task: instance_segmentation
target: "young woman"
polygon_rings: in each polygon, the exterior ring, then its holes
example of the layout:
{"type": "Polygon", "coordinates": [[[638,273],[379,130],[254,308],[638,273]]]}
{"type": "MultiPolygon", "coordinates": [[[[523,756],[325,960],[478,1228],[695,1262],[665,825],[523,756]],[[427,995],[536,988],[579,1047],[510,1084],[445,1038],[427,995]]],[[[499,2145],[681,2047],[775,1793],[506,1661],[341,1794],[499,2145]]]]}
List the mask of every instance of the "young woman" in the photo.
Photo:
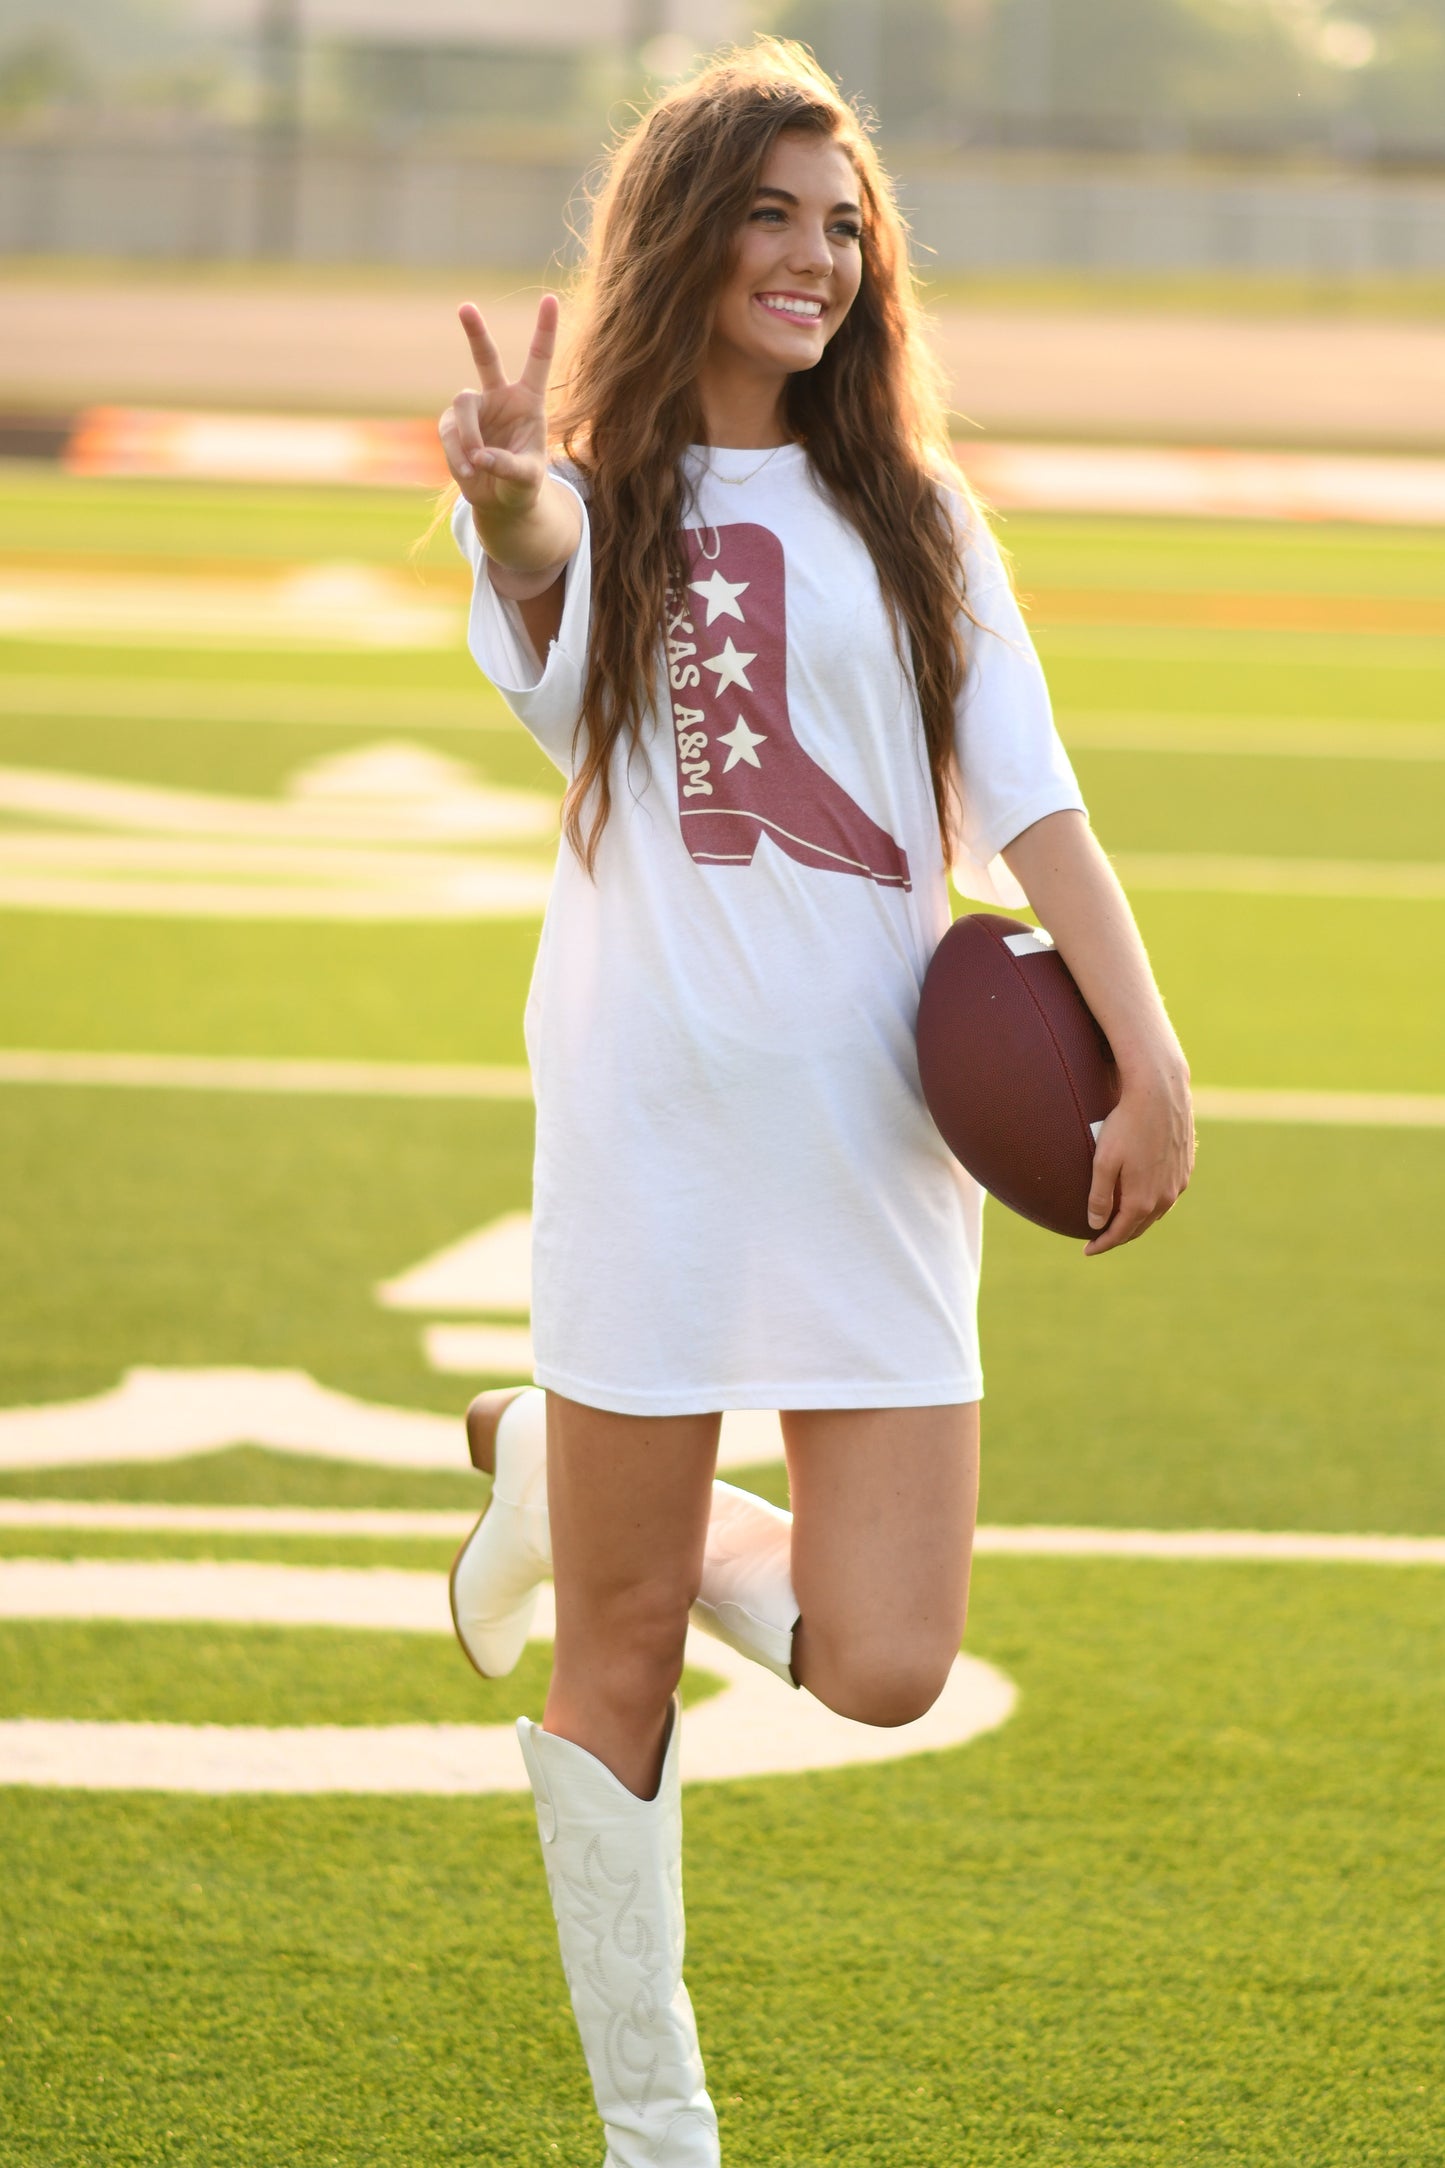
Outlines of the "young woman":
{"type": "Polygon", "coordinates": [[[471,653],[568,780],[564,839],[525,1020],[537,1109],[534,1235],[535,1390],[483,1396],[468,1413],[473,1459],[496,1477],[491,1502],[452,1574],[457,1632],[479,1670],[496,1677],[517,1661],[540,1580],[556,1581],[555,1664],[542,1723],[519,1725],[575,2012],[614,2168],[702,2168],[720,2158],[682,1967],[678,1686],[689,1614],[849,1718],[886,1726],[916,1719],[937,1697],[963,1636],[978,1471],[980,1194],[931,1127],[918,1086],[913,1028],[923,970],[949,921],[946,868],[980,901],[1032,905],[1066,959],[1117,1054],[1123,1096],[1099,1136],[1086,1256],[1137,1237],[1186,1184],[1193,1150],[1186,1067],[1122,893],[1093,837],[1001,559],[953,464],[916,317],[901,223],[871,143],[831,83],[798,48],[763,41],[663,96],[616,152],[595,213],[561,411],[546,410],[558,305],[545,298],[522,374],[511,381],[476,309],[460,310],[480,380],[442,416],[458,543],[475,568],[471,653]],[[721,1411],[780,1409],[793,1515],[713,1481],[721,1411]]]}

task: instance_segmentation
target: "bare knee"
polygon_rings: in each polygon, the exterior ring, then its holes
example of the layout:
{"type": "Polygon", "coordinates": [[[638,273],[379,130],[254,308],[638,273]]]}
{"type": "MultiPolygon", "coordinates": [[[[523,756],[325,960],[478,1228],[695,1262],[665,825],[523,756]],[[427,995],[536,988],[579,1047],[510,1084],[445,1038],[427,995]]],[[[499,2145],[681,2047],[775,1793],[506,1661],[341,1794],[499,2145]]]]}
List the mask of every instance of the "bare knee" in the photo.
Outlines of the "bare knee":
{"type": "Polygon", "coordinates": [[[672,1577],[588,1594],[569,1601],[560,1589],[553,1676],[563,1690],[578,1694],[623,1722],[648,1721],[665,1710],[682,1677],[691,1593],[672,1577]]]}
{"type": "Polygon", "coordinates": [[[896,1727],[918,1720],[937,1702],[948,1677],[957,1650],[921,1641],[824,1640],[815,1648],[805,1633],[805,1618],[794,1641],[802,1640],[801,1667],[802,1683],[829,1707],[852,1720],[879,1727],[896,1727]]]}

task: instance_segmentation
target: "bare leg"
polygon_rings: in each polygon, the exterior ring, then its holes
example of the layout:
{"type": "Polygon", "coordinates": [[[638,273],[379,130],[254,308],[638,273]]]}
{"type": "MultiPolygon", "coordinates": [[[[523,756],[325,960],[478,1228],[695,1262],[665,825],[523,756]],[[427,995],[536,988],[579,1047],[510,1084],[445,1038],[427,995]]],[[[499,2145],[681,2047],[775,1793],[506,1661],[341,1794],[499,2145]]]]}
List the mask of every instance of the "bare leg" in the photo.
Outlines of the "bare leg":
{"type": "Polygon", "coordinates": [[[935,1702],[960,1645],[965,1624],[979,1467],[979,1408],[974,1403],[910,1409],[788,1412],[781,1415],[794,1511],[791,1571],[801,1617],[793,1641],[792,1672],[818,1699],[845,1716],[880,1726],[913,1721],[935,1702]]]}
{"type": "Polygon", "coordinates": [[[583,1747],[641,1799],[652,1798],[659,1780],[671,1697],[681,1675],[690,1606],[699,1589],[720,1421],[717,1415],[651,1419],[612,1415],[548,1393],[548,1494],[557,1614],[554,1666],[542,1728],[583,1747]]]}

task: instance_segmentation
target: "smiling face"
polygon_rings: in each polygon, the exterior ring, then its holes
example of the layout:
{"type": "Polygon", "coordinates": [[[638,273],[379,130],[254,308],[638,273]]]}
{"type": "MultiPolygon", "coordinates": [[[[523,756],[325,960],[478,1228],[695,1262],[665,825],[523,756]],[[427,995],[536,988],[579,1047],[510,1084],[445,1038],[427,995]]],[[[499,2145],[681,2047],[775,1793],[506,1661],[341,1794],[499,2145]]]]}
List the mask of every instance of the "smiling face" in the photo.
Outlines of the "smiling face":
{"type": "Polygon", "coordinates": [[[850,308],[860,286],[862,226],[857,175],[846,153],[829,138],[786,132],[778,138],[765,161],[754,200],[741,229],[731,269],[716,302],[708,356],[709,374],[779,379],[814,366],[850,308]]]}

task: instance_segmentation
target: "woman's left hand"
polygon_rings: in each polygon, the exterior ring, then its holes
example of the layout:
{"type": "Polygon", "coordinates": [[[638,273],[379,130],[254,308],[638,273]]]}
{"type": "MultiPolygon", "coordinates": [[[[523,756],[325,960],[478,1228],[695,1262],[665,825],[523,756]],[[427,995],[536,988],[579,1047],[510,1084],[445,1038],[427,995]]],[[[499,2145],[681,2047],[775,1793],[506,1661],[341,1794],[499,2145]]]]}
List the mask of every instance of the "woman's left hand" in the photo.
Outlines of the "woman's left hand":
{"type": "Polygon", "coordinates": [[[1187,1186],[1194,1161],[1195,1144],[1188,1071],[1180,1060],[1163,1060],[1125,1079],[1120,1100],[1102,1125],[1097,1142],[1088,1208],[1089,1225],[1097,1230],[1082,1254],[1093,1256],[1135,1239],[1169,1211],[1187,1186]]]}

